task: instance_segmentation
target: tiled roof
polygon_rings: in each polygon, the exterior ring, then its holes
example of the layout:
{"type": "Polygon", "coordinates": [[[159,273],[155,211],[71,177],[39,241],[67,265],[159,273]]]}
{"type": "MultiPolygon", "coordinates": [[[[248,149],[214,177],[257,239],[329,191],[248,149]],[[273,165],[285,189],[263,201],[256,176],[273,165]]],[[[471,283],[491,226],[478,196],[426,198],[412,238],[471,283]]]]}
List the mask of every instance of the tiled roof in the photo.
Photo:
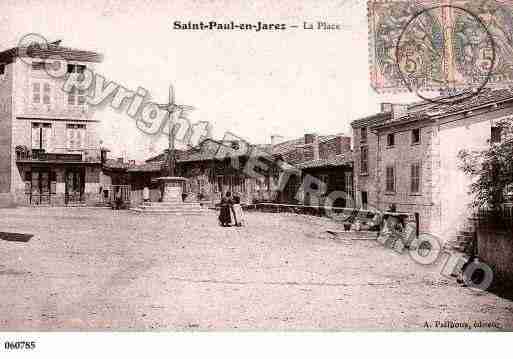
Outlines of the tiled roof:
{"type": "Polygon", "coordinates": [[[69,60],[89,62],[94,62],[98,63],[103,61],[103,56],[100,54],[95,52],[59,46],[52,44],[47,44],[46,46],[34,47],[29,49],[25,47],[16,47],[0,52],[0,61],[11,62],[14,57],[24,56],[36,58],[49,58],[57,55],[65,60],[69,60]]]}
{"type": "Polygon", "coordinates": [[[161,171],[163,162],[161,161],[157,161],[153,162],[149,162],[142,164],[131,166],[128,168],[128,172],[157,172],[161,171]]]}
{"type": "Polygon", "coordinates": [[[119,162],[118,160],[112,159],[107,159],[104,164],[103,166],[110,169],[120,169],[118,170],[128,169],[129,165],[129,163],[127,162],[119,162]]]}
{"type": "MultiPolygon", "coordinates": [[[[206,139],[196,148],[192,148],[188,150],[176,150],[176,161],[180,163],[204,161],[219,159],[218,151],[220,146],[230,146],[219,141],[211,139],[206,139]],[[204,144],[210,142],[210,146],[204,144]]],[[[250,151],[242,144],[238,150],[234,149],[230,149],[230,155],[246,156],[247,155],[262,157],[270,157],[270,153],[266,150],[270,147],[266,145],[249,145],[253,147],[250,151]]],[[[162,153],[147,160],[146,163],[157,164],[154,166],[143,167],[143,165],[136,167],[141,170],[146,169],[150,171],[155,170],[156,166],[160,167],[162,163],[164,163],[167,157],[167,150],[162,153]]],[[[133,172],[135,169],[131,169],[133,172]]]]}
{"type": "Polygon", "coordinates": [[[381,124],[385,122],[391,118],[392,114],[391,112],[380,112],[375,114],[355,120],[351,122],[351,127],[356,128],[374,126],[381,124]]]}
{"type": "MultiPolygon", "coordinates": [[[[408,115],[395,119],[391,119],[383,123],[375,125],[374,127],[380,127],[403,122],[410,122],[414,120],[425,118],[442,118],[464,111],[469,111],[481,107],[504,101],[513,100],[513,89],[485,89],[475,96],[468,97],[468,92],[460,94],[459,96],[467,97],[461,101],[452,103],[427,102],[427,101],[415,103],[408,106],[408,115]]],[[[434,100],[440,101],[448,97],[439,97],[434,100]]]]}
{"type": "Polygon", "coordinates": [[[327,167],[336,167],[349,164],[350,160],[347,155],[337,155],[337,156],[330,158],[323,159],[323,158],[300,163],[295,166],[300,169],[307,169],[327,167]]]}
{"type": "MultiPolygon", "coordinates": [[[[287,153],[295,149],[295,148],[305,146],[304,137],[295,139],[276,144],[272,147],[272,151],[273,155],[278,155],[287,153]]],[[[337,137],[336,135],[323,135],[318,137],[319,144],[320,143],[327,141],[337,137]]]]}

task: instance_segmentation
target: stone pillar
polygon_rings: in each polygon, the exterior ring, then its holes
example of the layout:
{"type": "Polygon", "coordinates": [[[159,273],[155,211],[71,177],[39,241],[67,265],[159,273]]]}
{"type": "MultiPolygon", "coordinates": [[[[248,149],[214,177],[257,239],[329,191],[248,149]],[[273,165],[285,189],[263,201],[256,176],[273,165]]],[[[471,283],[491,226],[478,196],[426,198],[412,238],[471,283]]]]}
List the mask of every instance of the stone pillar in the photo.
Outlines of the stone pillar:
{"type": "Polygon", "coordinates": [[[163,187],[163,191],[162,202],[171,203],[182,203],[182,197],[183,185],[187,178],[179,177],[161,177],[156,179],[163,187]]]}

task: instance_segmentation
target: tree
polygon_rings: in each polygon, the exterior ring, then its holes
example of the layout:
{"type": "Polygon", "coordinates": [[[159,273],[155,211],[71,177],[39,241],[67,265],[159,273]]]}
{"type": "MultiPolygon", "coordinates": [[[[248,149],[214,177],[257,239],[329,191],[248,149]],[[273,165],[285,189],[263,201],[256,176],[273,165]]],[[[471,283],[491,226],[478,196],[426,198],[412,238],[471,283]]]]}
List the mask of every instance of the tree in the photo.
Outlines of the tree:
{"type": "Polygon", "coordinates": [[[485,150],[481,151],[474,151],[462,150],[458,155],[460,162],[460,167],[463,171],[474,179],[474,181],[471,186],[471,192],[474,197],[472,204],[474,208],[480,209],[484,208],[494,212],[500,211],[501,205],[505,202],[513,199],[513,124],[509,121],[503,121],[495,125],[493,137],[489,147],[485,150]]]}

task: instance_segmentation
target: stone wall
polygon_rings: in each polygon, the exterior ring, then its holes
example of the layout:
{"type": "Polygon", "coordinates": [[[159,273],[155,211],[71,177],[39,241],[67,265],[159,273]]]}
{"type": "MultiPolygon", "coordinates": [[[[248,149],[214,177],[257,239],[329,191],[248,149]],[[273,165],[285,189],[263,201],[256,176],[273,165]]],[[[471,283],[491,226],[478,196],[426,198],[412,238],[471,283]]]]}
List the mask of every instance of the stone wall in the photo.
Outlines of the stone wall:
{"type": "Polygon", "coordinates": [[[6,194],[11,192],[11,174],[12,150],[12,100],[13,78],[13,63],[5,64],[4,73],[0,75],[0,193],[6,193],[1,197],[5,200],[0,200],[0,207],[4,202],[4,205],[9,205],[12,196],[6,194]]]}
{"type": "Polygon", "coordinates": [[[494,284],[503,287],[508,287],[513,290],[513,220],[509,218],[509,222],[497,223],[491,223],[482,219],[475,224],[477,233],[478,253],[479,257],[492,268],[494,275],[494,284]]]}
{"type": "Polygon", "coordinates": [[[367,202],[370,207],[377,207],[378,203],[378,196],[376,180],[377,170],[378,136],[368,129],[367,132],[367,140],[362,142],[360,133],[362,128],[356,127],[353,131],[354,151],[353,149],[355,189],[356,191],[356,201],[358,206],[362,206],[362,192],[367,192],[367,202]],[[366,172],[362,171],[361,164],[362,153],[361,151],[362,147],[367,148],[368,158],[367,165],[368,169],[366,172]]]}
{"type": "Polygon", "coordinates": [[[415,122],[415,123],[398,127],[390,127],[379,131],[377,142],[376,177],[375,183],[377,194],[377,209],[386,211],[394,204],[398,212],[417,213],[419,218],[419,230],[425,232],[431,232],[432,228],[433,205],[432,198],[432,158],[433,128],[428,122],[415,122]],[[412,164],[420,164],[420,192],[411,192],[411,168],[412,164]],[[386,183],[386,167],[394,167],[395,189],[387,192],[386,183]],[[420,143],[412,143],[412,130],[420,130],[420,143]],[[394,134],[394,145],[390,147],[386,141],[389,134],[394,134]]]}

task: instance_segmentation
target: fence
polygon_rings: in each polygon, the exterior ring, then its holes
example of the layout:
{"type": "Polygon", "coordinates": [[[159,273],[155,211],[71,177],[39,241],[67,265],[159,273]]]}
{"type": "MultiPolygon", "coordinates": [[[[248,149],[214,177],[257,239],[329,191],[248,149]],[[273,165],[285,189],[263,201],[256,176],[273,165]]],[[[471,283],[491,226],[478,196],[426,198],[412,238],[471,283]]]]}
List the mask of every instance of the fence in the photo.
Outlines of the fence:
{"type": "Polygon", "coordinates": [[[489,227],[502,232],[506,231],[510,233],[513,232],[513,203],[504,203],[498,211],[493,212],[487,209],[482,208],[477,210],[474,217],[477,221],[481,227],[489,227]]]}

